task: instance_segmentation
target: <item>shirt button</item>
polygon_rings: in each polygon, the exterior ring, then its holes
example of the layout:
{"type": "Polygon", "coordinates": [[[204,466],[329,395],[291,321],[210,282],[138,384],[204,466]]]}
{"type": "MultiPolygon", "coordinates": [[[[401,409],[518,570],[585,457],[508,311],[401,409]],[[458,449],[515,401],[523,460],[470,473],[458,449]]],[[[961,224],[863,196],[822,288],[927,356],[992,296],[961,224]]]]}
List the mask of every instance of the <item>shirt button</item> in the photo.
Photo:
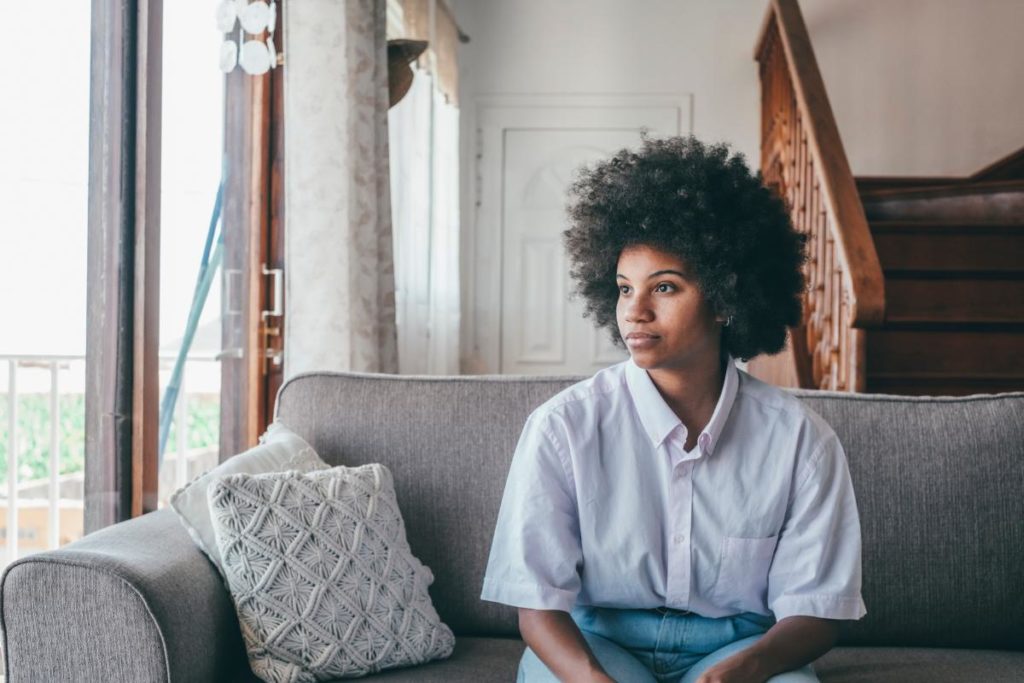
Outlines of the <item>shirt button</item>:
{"type": "Polygon", "coordinates": [[[676,534],[673,539],[676,544],[682,544],[684,540],[684,536],[680,534],[676,534]]]}

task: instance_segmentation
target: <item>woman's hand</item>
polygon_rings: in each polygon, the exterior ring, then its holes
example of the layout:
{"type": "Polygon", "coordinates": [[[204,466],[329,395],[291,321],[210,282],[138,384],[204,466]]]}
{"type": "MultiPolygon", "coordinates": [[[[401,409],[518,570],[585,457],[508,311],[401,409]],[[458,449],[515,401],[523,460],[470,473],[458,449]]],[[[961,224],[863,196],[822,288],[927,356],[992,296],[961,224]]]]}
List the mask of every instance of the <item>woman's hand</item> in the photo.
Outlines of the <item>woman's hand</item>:
{"type": "Polygon", "coordinates": [[[697,679],[696,683],[763,683],[770,677],[765,675],[763,666],[757,654],[746,651],[742,651],[716,664],[707,670],[697,679]]]}
{"type": "Polygon", "coordinates": [[[712,666],[699,677],[696,683],[762,683],[779,673],[801,668],[826,653],[836,642],[839,630],[839,621],[835,620],[801,615],[794,615],[778,621],[753,645],[712,666]]]}

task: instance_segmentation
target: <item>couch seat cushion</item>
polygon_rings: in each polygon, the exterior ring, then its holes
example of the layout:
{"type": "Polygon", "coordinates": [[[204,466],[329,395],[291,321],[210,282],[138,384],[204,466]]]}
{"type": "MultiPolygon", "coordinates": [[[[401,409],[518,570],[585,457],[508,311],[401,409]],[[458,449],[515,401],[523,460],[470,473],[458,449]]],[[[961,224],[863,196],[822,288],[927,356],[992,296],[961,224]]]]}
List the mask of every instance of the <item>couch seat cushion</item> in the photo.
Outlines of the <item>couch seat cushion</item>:
{"type": "MultiPolygon", "coordinates": [[[[340,679],[335,683],[349,683],[354,680],[371,682],[394,683],[509,683],[515,680],[519,662],[526,645],[520,638],[500,638],[457,636],[452,655],[446,659],[411,667],[392,669],[358,679],[340,679]]],[[[233,679],[233,683],[263,683],[249,671],[240,677],[233,679]]]]}
{"type": "Polygon", "coordinates": [[[988,650],[902,647],[836,647],[814,662],[813,667],[823,683],[961,683],[968,681],[991,683],[1018,683],[1024,680],[1024,652],[988,650]]]}
{"type": "MultiPolygon", "coordinates": [[[[1024,678],[1024,652],[960,649],[868,647],[836,647],[812,664],[822,683],[962,683],[966,681],[992,683],[1020,683],[1024,678]]],[[[394,669],[369,676],[361,680],[386,683],[508,683],[515,680],[518,664],[526,645],[519,638],[496,638],[457,636],[453,654],[448,659],[408,668],[394,669]]],[[[254,677],[244,679],[244,683],[259,681],[254,677]]]]}

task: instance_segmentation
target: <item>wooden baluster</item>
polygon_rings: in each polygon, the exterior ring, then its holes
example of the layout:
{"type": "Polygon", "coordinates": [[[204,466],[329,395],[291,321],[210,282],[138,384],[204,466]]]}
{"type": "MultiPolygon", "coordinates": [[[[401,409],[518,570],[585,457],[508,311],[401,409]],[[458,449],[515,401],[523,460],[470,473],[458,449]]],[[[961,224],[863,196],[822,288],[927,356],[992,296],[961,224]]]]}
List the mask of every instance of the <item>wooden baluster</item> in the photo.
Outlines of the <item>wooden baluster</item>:
{"type": "Polygon", "coordinates": [[[840,390],[839,375],[840,360],[839,355],[842,335],[844,335],[841,305],[843,291],[842,276],[842,270],[837,253],[833,259],[832,279],[833,283],[832,290],[832,298],[830,304],[833,311],[831,331],[830,330],[831,342],[829,348],[830,382],[832,390],[840,390]]]}
{"type": "MultiPolygon", "coordinates": [[[[822,338],[826,320],[827,311],[825,310],[826,302],[825,291],[826,287],[827,255],[829,248],[828,240],[831,233],[831,219],[827,214],[819,227],[818,238],[818,260],[816,264],[816,278],[817,282],[815,292],[816,299],[818,300],[819,314],[815,322],[815,333],[819,342],[822,338]]],[[[816,379],[820,380],[820,374],[816,379]]]]}
{"type": "Polygon", "coordinates": [[[831,230],[829,230],[826,239],[824,278],[823,304],[825,311],[821,333],[822,337],[821,349],[822,357],[823,375],[821,388],[831,389],[831,349],[833,341],[832,331],[835,312],[832,307],[834,283],[832,275],[835,253],[835,245],[831,230]]]}
{"type": "Polygon", "coordinates": [[[817,313],[815,320],[814,332],[815,336],[820,337],[820,330],[824,314],[824,303],[820,297],[823,290],[823,283],[821,275],[823,265],[825,236],[827,229],[826,217],[821,209],[820,202],[820,189],[816,182],[815,193],[814,211],[811,229],[814,235],[813,254],[813,263],[811,268],[814,285],[813,293],[815,297],[817,313]]]}

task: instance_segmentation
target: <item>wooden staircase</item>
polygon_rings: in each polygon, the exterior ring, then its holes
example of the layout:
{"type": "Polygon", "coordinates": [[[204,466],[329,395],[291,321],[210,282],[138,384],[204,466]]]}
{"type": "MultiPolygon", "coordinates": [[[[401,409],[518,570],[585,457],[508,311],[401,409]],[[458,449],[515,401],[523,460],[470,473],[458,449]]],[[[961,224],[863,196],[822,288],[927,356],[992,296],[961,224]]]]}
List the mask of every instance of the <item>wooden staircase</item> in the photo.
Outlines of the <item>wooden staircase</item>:
{"type": "Polygon", "coordinates": [[[786,351],[775,356],[754,358],[748,366],[753,375],[782,386],[918,395],[960,395],[1024,389],[1024,149],[966,178],[853,178],[845,154],[796,0],[772,0],[755,50],[762,81],[762,173],[765,181],[787,201],[795,227],[809,237],[804,324],[791,330],[786,351]]]}
{"type": "Polygon", "coordinates": [[[1024,390],[1024,181],[990,182],[974,178],[945,185],[912,186],[901,180],[898,187],[880,187],[880,179],[860,183],[860,194],[884,276],[885,290],[885,313],[883,325],[866,331],[866,392],[903,394],[956,395],[1024,390]]]}

